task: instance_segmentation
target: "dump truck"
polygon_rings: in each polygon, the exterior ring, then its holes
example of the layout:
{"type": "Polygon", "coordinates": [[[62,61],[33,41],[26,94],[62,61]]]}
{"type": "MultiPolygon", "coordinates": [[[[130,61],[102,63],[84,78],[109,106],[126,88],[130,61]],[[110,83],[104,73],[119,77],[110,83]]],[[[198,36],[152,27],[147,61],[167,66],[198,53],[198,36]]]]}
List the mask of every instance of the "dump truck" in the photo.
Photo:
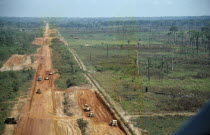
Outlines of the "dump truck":
{"type": "Polygon", "coordinates": [[[12,117],[8,117],[4,122],[6,124],[17,124],[16,120],[14,120],[16,119],[12,117]]]}
{"type": "Polygon", "coordinates": [[[94,113],[91,111],[88,115],[88,117],[94,117],[94,113]]]}
{"type": "Polygon", "coordinates": [[[42,77],[38,77],[37,81],[38,79],[38,81],[42,81],[42,77]]]}
{"type": "Polygon", "coordinates": [[[84,111],[89,112],[87,111],[91,111],[90,106],[86,104],[85,105],[84,111]]]}
{"type": "Polygon", "coordinates": [[[46,74],[45,80],[49,80],[49,78],[46,74]]]}
{"type": "Polygon", "coordinates": [[[37,89],[37,93],[36,91],[37,94],[41,94],[41,89],[37,89]]]}
{"type": "Polygon", "coordinates": [[[117,126],[117,120],[113,120],[110,122],[110,126],[117,126]]]}

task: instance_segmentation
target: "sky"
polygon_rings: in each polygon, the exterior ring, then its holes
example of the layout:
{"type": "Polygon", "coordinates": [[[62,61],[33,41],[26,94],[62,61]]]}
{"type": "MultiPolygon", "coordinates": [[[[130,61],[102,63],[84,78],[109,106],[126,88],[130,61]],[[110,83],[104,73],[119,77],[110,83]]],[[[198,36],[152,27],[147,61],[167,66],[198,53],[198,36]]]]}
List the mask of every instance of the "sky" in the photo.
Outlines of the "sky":
{"type": "Polygon", "coordinates": [[[17,17],[143,17],[176,16],[197,16],[210,15],[210,0],[0,0],[0,16],[17,17]]]}

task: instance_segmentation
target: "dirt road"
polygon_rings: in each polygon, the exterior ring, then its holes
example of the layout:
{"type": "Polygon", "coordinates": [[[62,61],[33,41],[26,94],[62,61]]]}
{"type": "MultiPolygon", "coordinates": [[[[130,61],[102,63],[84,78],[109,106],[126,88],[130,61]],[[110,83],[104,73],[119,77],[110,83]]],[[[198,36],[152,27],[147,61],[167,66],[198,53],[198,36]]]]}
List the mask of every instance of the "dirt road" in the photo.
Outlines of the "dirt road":
{"type": "Polygon", "coordinates": [[[48,72],[53,70],[52,67],[52,63],[51,59],[52,53],[50,47],[49,48],[51,38],[49,36],[49,26],[47,23],[45,33],[43,39],[42,37],[41,47],[38,52],[39,58],[38,62],[38,66],[34,77],[34,81],[32,89],[32,97],[31,101],[28,105],[28,106],[24,108],[24,111],[22,116],[18,123],[18,124],[14,132],[14,134],[21,135],[28,135],[51,134],[51,135],[55,134],[56,127],[55,125],[56,121],[52,119],[53,115],[55,115],[55,112],[53,100],[53,84],[54,80],[53,76],[49,76],[50,80],[47,80],[37,81],[37,79],[40,75],[43,79],[48,73],[48,72]],[[41,89],[43,93],[39,94],[36,93],[37,89],[41,89]]]}
{"type": "Polygon", "coordinates": [[[52,36],[51,38],[49,34],[53,31],[49,29],[49,25],[47,23],[43,39],[42,37],[33,41],[37,44],[42,45],[38,50],[38,63],[35,74],[32,88],[31,97],[31,101],[24,107],[21,115],[16,126],[13,134],[18,135],[80,135],[81,131],[77,123],[77,119],[81,118],[87,121],[88,123],[86,130],[86,133],[90,135],[121,135],[126,134],[118,127],[113,127],[109,126],[109,122],[114,118],[108,108],[100,101],[92,90],[86,89],[75,89],[59,91],[54,88],[55,75],[49,75],[48,75],[51,70],[53,72],[57,71],[53,69],[52,60],[52,51],[50,47],[52,36]],[[95,117],[91,118],[87,117],[87,112],[84,112],[84,104],[89,104],[95,113],[95,117]],[[68,111],[72,111],[71,115],[67,115],[64,112],[64,100],[68,99],[71,106],[68,111]],[[42,77],[42,81],[37,81],[37,77],[42,77]],[[41,94],[37,94],[37,89],[41,89],[41,94]],[[46,75],[49,76],[49,80],[44,80],[46,75]]]}

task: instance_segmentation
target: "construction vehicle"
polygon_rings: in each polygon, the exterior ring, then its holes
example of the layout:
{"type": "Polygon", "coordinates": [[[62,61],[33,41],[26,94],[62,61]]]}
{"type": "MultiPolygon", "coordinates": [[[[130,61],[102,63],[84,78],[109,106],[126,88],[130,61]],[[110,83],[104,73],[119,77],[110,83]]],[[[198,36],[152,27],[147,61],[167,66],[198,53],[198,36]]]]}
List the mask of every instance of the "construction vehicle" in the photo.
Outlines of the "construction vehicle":
{"type": "Polygon", "coordinates": [[[110,122],[110,126],[117,126],[117,120],[113,120],[110,122]]]}
{"type": "Polygon", "coordinates": [[[91,111],[88,115],[88,117],[94,117],[94,113],[91,111]]]}
{"type": "Polygon", "coordinates": [[[46,74],[45,80],[49,80],[49,78],[46,74]]]}
{"type": "Polygon", "coordinates": [[[37,81],[38,79],[38,81],[42,81],[42,77],[38,77],[37,81]]]}
{"type": "Polygon", "coordinates": [[[4,122],[6,124],[17,124],[16,120],[14,120],[16,119],[12,117],[8,117],[4,122]]]}
{"type": "Polygon", "coordinates": [[[90,106],[86,104],[85,103],[85,107],[84,111],[88,112],[91,111],[90,106]]]}
{"type": "Polygon", "coordinates": [[[37,89],[37,93],[36,91],[37,94],[41,94],[41,89],[37,89]]]}
{"type": "Polygon", "coordinates": [[[53,75],[52,71],[51,73],[50,71],[49,75],[53,75]]]}

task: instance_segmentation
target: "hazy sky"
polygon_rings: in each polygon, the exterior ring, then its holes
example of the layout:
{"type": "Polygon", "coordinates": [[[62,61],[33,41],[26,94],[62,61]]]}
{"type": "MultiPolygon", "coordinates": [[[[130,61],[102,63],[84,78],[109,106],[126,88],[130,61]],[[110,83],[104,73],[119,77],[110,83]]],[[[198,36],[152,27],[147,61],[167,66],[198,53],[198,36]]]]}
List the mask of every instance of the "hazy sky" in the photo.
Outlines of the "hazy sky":
{"type": "Polygon", "coordinates": [[[124,17],[133,16],[137,17],[146,16],[191,16],[210,15],[210,0],[0,0],[0,16],[36,17],[124,17]]]}

